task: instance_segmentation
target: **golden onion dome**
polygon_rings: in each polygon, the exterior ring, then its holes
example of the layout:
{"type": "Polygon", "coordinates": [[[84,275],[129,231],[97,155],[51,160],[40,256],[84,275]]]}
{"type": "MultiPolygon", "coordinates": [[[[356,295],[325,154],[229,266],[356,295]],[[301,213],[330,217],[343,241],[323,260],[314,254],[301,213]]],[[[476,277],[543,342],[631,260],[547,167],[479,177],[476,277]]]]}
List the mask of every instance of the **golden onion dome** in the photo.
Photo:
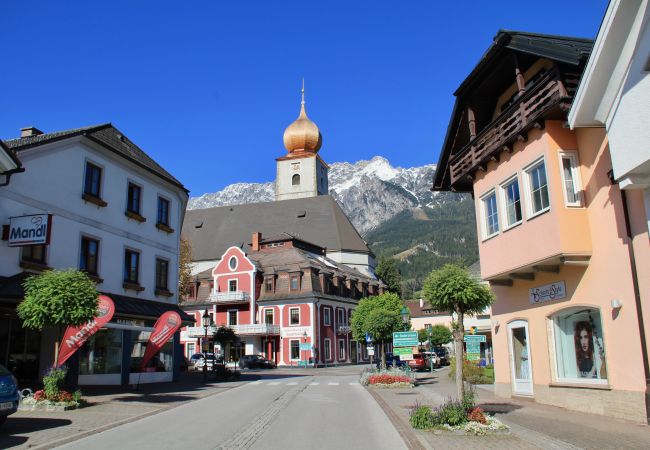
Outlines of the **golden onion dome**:
{"type": "Polygon", "coordinates": [[[290,153],[297,152],[318,152],[322,144],[322,137],[317,125],[308,118],[305,110],[304,91],[304,80],[303,82],[301,108],[300,113],[297,119],[287,127],[284,133],[283,139],[285,147],[290,153]]]}

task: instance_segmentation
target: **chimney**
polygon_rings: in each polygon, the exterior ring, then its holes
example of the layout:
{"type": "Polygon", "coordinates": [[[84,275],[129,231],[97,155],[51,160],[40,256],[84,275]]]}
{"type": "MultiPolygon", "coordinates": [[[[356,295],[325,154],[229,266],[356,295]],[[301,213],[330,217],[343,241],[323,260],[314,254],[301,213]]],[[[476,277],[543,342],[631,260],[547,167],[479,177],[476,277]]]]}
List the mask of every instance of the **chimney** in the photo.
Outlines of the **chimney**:
{"type": "Polygon", "coordinates": [[[35,127],[31,126],[29,127],[22,128],[20,129],[21,133],[21,138],[35,136],[45,134],[40,130],[35,127]]]}
{"type": "Polygon", "coordinates": [[[424,302],[422,298],[420,298],[419,301],[420,308],[423,308],[424,304],[424,302]]]}
{"type": "Polygon", "coordinates": [[[256,252],[260,250],[260,242],[262,238],[262,234],[259,232],[255,232],[253,233],[252,234],[252,244],[251,244],[253,253],[254,252],[256,252]]]}

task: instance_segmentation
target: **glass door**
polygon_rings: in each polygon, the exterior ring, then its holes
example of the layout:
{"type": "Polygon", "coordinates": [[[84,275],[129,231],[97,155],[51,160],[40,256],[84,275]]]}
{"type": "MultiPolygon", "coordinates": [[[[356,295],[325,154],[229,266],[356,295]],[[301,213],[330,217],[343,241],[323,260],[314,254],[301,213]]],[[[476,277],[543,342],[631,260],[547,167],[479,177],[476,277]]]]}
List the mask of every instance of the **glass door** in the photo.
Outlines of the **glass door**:
{"type": "Polygon", "coordinates": [[[528,328],[526,321],[514,321],[508,325],[508,330],[510,350],[511,369],[513,388],[513,393],[519,395],[533,395],[532,370],[530,352],[528,328]]]}

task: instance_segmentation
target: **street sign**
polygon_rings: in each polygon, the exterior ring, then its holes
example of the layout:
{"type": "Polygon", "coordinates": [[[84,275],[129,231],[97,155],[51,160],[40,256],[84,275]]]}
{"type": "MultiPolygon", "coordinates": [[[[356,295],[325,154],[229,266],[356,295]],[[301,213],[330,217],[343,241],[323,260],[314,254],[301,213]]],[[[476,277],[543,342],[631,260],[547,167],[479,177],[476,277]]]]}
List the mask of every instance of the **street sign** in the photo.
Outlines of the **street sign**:
{"type": "Polygon", "coordinates": [[[414,352],[412,347],[394,347],[393,350],[393,355],[404,355],[413,354],[414,352]]]}
{"type": "Polygon", "coordinates": [[[374,347],[369,347],[368,349],[367,347],[367,352],[369,356],[374,356],[375,352],[374,347]]]}
{"type": "Polygon", "coordinates": [[[405,361],[414,360],[412,352],[411,354],[404,354],[400,355],[400,360],[405,361]]]}
{"type": "Polygon", "coordinates": [[[478,343],[482,342],[486,342],[486,336],[484,335],[464,335],[464,342],[478,342],[478,343]]]}
{"type": "Polygon", "coordinates": [[[299,350],[311,350],[311,343],[300,343],[299,346],[299,350]]]}
{"type": "Polygon", "coordinates": [[[467,360],[472,361],[476,361],[480,360],[481,350],[481,342],[473,342],[469,341],[471,342],[466,342],[466,356],[467,360]]]}
{"type": "Polygon", "coordinates": [[[371,335],[368,333],[366,333],[365,338],[365,339],[368,344],[373,342],[372,339],[371,335]]]}
{"type": "Polygon", "coordinates": [[[393,332],[393,347],[409,347],[418,346],[418,332],[393,332]]]}

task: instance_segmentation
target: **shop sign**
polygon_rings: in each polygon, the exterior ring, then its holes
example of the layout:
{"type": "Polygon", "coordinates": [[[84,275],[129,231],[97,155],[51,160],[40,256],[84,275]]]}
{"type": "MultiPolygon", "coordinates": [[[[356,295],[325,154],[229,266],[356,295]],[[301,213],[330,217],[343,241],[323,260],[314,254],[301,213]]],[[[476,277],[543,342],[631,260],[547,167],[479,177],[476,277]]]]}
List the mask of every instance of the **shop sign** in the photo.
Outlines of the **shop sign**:
{"type": "Polygon", "coordinates": [[[285,327],[281,328],[281,336],[284,338],[303,338],[305,333],[309,336],[311,336],[311,327],[307,326],[302,326],[300,327],[285,327]]]}
{"type": "Polygon", "coordinates": [[[167,311],[161,315],[154,325],[154,330],[150,335],[144,355],[142,359],[140,369],[142,370],[150,360],[174,334],[180,327],[182,322],[180,315],[174,311],[167,311]]]}
{"type": "Polygon", "coordinates": [[[564,281],[557,282],[529,289],[529,298],[530,304],[535,304],[561,299],[566,297],[566,290],[564,281]]]}
{"type": "Polygon", "coordinates": [[[10,223],[6,235],[6,239],[9,247],[33,245],[49,244],[51,231],[52,215],[46,214],[39,214],[37,215],[28,215],[24,216],[10,217],[10,223]]]}
{"type": "Polygon", "coordinates": [[[101,328],[110,321],[115,311],[115,307],[111,298],[100,294],[98,302],[98,314],[94,319],[80,326],[68,326],[63,337],[56,365],[57,367],[61,366],[64,362],[72,356],[76,350],[80,348],[87,340],[101,328]]]}

